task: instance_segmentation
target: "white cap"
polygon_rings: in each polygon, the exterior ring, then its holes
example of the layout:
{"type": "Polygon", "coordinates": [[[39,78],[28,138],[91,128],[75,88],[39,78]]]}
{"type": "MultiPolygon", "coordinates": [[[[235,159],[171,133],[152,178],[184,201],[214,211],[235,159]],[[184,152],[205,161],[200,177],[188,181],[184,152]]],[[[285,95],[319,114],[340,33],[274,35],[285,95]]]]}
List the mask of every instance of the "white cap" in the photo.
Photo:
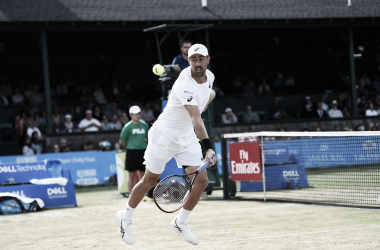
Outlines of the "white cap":
{"type": "Polygon", "coordinates": [[[225,112],[232,112],[232,109],[231,108],[227,108],[226,107],[225,112]]]}
{"type": "Polygon", "coordinates": [[[132,106],[131,108],[130,106],[129,113],[132,114],[136,114],[141,112],[141,110],[139,106],[132,106]]]}
{"type": "Polygon", "coordinates": [[[92,111],[90,110],[86,110],[86,112],[84,113],[88,114],[88,113],[92,114],[92,111]]]}
{"type": "Polygon", "coordinates": [[[308,96],[307,95],[305,99],[307,100],[310,100],[310,97],[308,96]]]}
{"type": "Polygon", "coordinates": [[[332,104],[337,104],[337,102],[338,101],[334,100],[333,99],[332,104]]]}
{"type": "Polygon", "coordinates": [[[200,44],[196,44],[192,45],[189,49],[188,53],[188,57],[189,59],[192,55],[196,54],[199,54],[204,56],[208,56],[208,50],[204,45],[200,44]]]}
{"type": "Polygon", "coordinates": [[[67,114],[66,113],[65,118],[71,118],[73,117],[69,114],[67,114]]]}

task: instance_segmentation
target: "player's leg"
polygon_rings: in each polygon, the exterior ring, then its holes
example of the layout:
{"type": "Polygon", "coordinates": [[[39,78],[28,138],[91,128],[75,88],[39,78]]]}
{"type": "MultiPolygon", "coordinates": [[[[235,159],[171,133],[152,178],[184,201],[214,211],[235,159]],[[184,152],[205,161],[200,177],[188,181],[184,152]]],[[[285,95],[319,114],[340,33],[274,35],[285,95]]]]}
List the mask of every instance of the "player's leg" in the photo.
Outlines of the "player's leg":
{"type": "Polygon", "coordinates": [[[156,185],[157,181],[161,175],[162,174],[156,174],[151,172],[147,169],[144,174],[142,179],[135,185],[130,195],[129,202],[128,200],[128,205],[133,209],[135,209],[142,200],[146,194],[152,187],[156,185]]]}
{"type": "MultiPolygon", "coordinates": [[[[193,185],[193,187],[190,195],[187,202],[186,203],[183,208],[189,211],[192,211],[198,202],[202,195],[209,182],[207,174],[207,171],[202,171],[197,177],[193,185]]],[[[200,166],[193,166],[185,168],[186,173],[191,173],[196,171],[199,167],[200,166]]],[[[192,179],[195,176],[191,176],[192,179]]]]}
{"type": "Polygon", "coordinates": [[[137,171],[128,171],[128,186],[127,184],[128,188],[129,194],[131,194],[131,192],[134,186],[134,182],[136,174],[137,171]]]}

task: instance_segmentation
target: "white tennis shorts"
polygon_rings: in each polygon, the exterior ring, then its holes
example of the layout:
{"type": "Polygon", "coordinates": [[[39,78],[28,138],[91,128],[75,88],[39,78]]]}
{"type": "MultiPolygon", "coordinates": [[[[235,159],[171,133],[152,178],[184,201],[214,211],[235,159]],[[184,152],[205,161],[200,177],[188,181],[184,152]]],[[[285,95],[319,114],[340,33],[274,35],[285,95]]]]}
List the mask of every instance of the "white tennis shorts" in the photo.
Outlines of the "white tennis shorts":
{"type": "Polygon", "coordinates": [[[160,174],[164,171],[166,163],[174,157],[176,160],[179,169],[183,166],[201,166],[203,163],[203,157],[201,147],[195,133],[191,133],[187,136],[183,137],[171,137],[165,134],[158,129],[153,126],[148,133],[148,145],[144,156],[146,168],[151,172],[156,174],[160,174]]]}

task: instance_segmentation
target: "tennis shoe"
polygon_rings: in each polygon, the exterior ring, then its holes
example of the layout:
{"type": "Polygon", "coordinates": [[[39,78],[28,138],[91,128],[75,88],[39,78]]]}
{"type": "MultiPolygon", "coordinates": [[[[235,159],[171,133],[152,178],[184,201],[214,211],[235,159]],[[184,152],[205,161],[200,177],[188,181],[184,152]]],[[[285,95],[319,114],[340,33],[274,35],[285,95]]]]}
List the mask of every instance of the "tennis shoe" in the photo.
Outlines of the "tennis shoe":
{"type": "Polygon", "coordinates": [[[198,241],[196,237],[192,232],[188,223],[179,223],[176,216],[176,218],[174,218],[170,225],[173,230],[178,233],[182,235],[183,239],[184,239],[188,242],[194,245],[198,245],[198,241]]]}
{"type": "Polygon", "coordinates": [[[124,210],[121,210],[116,213],[116,220],[119,226],[119,232],[121,237],[124,242],[130,245],[134,244],[134,239],[132,229],[132,221],[127,221],[122,219],[124,210]]]}

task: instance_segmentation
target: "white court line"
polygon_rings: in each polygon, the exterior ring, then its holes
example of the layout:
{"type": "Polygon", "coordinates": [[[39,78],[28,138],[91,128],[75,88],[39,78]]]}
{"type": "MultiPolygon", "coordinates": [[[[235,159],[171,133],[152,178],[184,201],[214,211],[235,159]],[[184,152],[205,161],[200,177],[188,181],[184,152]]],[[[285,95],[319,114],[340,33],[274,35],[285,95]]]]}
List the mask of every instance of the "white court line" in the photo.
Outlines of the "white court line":
{"type": "Polygon", "coordinates": [[[380,226],[375,226],[371,227],[352,228],[342,229],[338,229],[319,231],[309,232],[290,234],[278,235],[274,235],[258,237],[249,238],[239,239],[234,239],[222,241],[216,241],[210,242],[200,243],[200,245],[213,244],[225,243],[229,242],[242,241],[252,240],[261,239],[278,238],[285,237],[289,237],[305,235],[318,234],[323,233],[338,232],[345,231],[362,230],[369,229],[380,228],[380,226]]]}

